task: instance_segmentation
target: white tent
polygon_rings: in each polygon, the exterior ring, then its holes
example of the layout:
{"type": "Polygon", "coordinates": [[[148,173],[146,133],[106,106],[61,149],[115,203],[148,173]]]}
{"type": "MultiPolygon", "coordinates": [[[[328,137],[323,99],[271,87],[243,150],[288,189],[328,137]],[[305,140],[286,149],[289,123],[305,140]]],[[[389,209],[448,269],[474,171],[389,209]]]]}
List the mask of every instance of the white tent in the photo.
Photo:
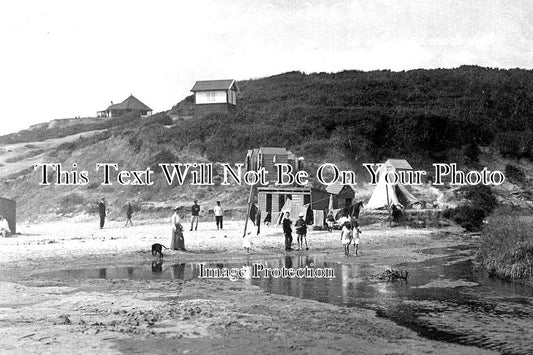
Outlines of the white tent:
{"type": "Polygon", "coordinates": [[[381,167],[378,172],[378,182],[370,199],[365,208],[368,209],[377,209],[386,208],[392,205],[400,205],[404,207],[408,207],[420,201],[410,193],[405,186],[400,183],[392,184],[387,183],[385,179],[386,173],[396,172],[402,170],[412,170],[412,168],[407,161],[400,159],[388,159],[381,167]]]}

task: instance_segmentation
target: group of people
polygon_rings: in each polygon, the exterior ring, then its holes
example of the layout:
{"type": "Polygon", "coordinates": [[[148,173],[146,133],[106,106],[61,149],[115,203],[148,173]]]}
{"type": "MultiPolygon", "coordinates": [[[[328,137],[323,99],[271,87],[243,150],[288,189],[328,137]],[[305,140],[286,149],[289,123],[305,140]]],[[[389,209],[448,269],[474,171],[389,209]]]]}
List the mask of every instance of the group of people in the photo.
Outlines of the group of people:
{"type": "MultiPolygon", "coordinates": [[[[172,236],[170,249],[176,250],[180,250],[185,251],[184,238],[183,233],[184,229],[181,223],[181,218],[179,214],[180,208],[176,207],[173,214],[171,218],[172,230],[172,236]]],[[[201,209],[199,203],[198,205],[198,200],[194,200],[194,204],[192,205],[191,210],[190,231],[197,231],[198,227],[200,213],[201,209]]],[[[215,206],[213,210],[214,213],[217,230],[223,230],[223,219],[224,211],[221,205],[220,201],[217,201],[215,206]]]]}
{"type": "MultiPolygon", "coordinates": [[[[105,224],[105,219],[108,213],[108,209],[106,207],[106,202],[105,198],[102,197],[100,201],[98,203],[98,211],[100,219],[100,229],[104,229],[103,228],[105,224]]],[[[133,225],[132,219],[133,213],[133,206],[129,202],[126,211],[126,222],[125,227],[127,227],[129,223],[132,227],[133,225]]]]}
{"type": "Polygon", "coordinates": [[[350,250],[350,246],[353,241],[355,255],[358,255],[359,249],[360,239],[360,235],[361,231],[358,222],[354,218],[349,221],[344,222],[341,232],[341,242],[344,247],[345,256],[349,258],[350,250]]]}
{"type": "MultiPolygon", "coordinates": [[[[350,246],[353,242],[355,255],[358,255],[359,251],[360,235],[361,231],[358,223],[356,219],[351,219],[343,223],[341,233],[341,241],[344,247],[345,256],[349,256],[350,252],[350,246]]],[[[171,218],[172,234],[170,249],[186,251],[183,232],[184,230],[179,212],[180,208],[176,207],[171,218]]],[[[304,214],[300,213],[294,225],[296,231],[298,250],[302,250],[305,244],[305,250],[309,249],[307,242],[307,225],[304,219],[304,214]]],[[[290,219],[290,213],[286,211],[282,222],[282,226],[285,239],[285,251],[293,251],[292,222],[290,219]]],[[[197,199],[191,207],[190,231],[197,231],[201,209],[197,199]]],[[[224,211],[219,200],[213,209],[217,230],[223,230],[223,221],[224,211]]],[[[98,205],[100,220],[100,228],[104,227],[107,211],[105,203],[105,198],[102,198],[98,205]]],[[[10,233],[6,220],[0,215],[0,234],[5,237],[10,233]]],[[[126,226],[130,225],[133,226],[132,220],[133,208],[130,202],[126,210],[126,226]]],[[[326,218],[329,232],[333,230],[335,219],[331,211],[326,218]]],[[[249,252],[251,247],[251,236],[245,236],[243,243],[244,248],[249,252]]]]}
{"type": "MultiPolygon", "coordinates": [[[[190,231],[197,230],[199,221],[200,207],[197,200],[194,200],[194,204],[191,208],[191,224],[190,231]]],[[[98,204],[98,211],[100,219],[100,229],[103,229],[108,211],[106,207],[106,202],[105,198],[101,198],[98,204]]],[[[217,229],[223,229],[223,219],[224,211],[221,206],[220,201],[217,201],[214,210],[214,214],[216,222],[217,229]]],[[[127,225],[133,226],[132,218],[133,214],[133,206],[129,202],[126,211],[126,222],[125,227],[129,226],[127,225]]]]}
{"type": "MultiPolygon", "coordinates": [[[[305,243],[306,250],[309,249],[306,236],[307,232],[307,225],[304,219],[304,214],[300,212],[298,220],[294,224],[296,230],[297,236],[298,250],[304,249],[303,248],[304,241],[305,243]]],[[[290,251],[294,250],[292,247],[293,242],[292,233],[292,222],[290,219],[290,213],[286,211],[284,218],[282,222],[282,226],[285,238],[285,250],[290,251]]]]}

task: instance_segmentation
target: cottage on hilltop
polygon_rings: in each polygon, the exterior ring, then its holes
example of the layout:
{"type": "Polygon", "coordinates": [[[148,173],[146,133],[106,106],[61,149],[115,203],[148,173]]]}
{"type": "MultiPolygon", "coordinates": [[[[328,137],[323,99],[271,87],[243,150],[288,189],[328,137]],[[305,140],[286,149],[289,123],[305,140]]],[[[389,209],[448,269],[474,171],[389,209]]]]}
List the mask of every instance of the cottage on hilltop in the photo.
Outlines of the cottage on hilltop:
{"type": "Polygon", "coordinates": [[[135,115],[139,115],[141,117],[149,117],[152,113],[152,109],[143,103],[132,95],[119,104],[111,104],[106,110],[98,111],[98,117],[118,117],[129,114],[135,115]]]}
{"type": "Polygon", "coordinates": [[[236,81],[232,79],[226,80],[219,80],[197,81],[191,90],[194,94],[195,100],[195,117],[200,117],[210,113],[228,113],[235,109],[237,103],[236,98],[239,91],[236,81]]]}

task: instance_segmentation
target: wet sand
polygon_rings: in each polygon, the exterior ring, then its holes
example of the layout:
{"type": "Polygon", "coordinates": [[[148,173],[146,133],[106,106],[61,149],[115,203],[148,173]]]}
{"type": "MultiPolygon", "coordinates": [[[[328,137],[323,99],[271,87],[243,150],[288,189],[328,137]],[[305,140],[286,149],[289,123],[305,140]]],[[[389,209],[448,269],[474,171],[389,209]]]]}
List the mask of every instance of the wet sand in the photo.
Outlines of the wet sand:
{"type": "MultiPolygon", "coordinates": [[[[182,353],[293,353],[320,354],[328,353],[403,354],[432,353],[438,354],[487,353],[491,351],[426,339],[386,319],[378,318],[373,311],[357,308],[341,307],[315,301],[267,293],[258,287],[239,281],[195,279],[190,281],[166,280],[91,279],[87,280],[44,278],[38,274],[55,270],[143,265],[154,260],[150,252],[151,243],[170,244],[170,231],[167,221],[142,221],[133,227],[123,228],[123,222],[108,222],[103,230],[98,229],[96,220],[92,223],[69,222],[18,227],[21,234],[0,240],[0,268],[0,354],[34,353],[45,354],[99,353],[104,354],[122,353],[155,354],[182,353]]],[[[427,259],[433,256],[416,252],[422,249],[457,245],[465,242],[455,229],[412,229],[375,225],[364,227],[361,237],[362,256],[344,258],[339,232],[311,231],[308,235],[309,250],[290,253],[321,255],[326,260],[350,264],[366,263],[379,272],[389,265],[427,259]]],[[[185,241],[188,252],[164,250],[164,264],[200,261],[220,261],[237,263],[260,258],[283,256],[283,236],[280,228],[262,228],[262,235],[253,239],[253,254],[249,255],[241,248],[243,223],[228,221],[224,231],[217,231],[214,222],[202,222],[196,232],[185,231],[185,241]]]]}

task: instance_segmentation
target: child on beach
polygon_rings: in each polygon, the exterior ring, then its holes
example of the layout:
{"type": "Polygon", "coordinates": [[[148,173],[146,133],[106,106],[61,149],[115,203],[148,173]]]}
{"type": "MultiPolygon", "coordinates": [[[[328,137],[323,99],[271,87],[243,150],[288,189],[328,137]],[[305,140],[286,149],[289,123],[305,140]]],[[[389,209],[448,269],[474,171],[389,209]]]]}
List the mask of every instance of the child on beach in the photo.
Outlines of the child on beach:
{"type": "Polygon", "coordinates": [[[361,230],[357,221],[354,221],[353,224],[353,228],[352,232],[353,238],[354,247],[355,255],[358,255],[360,240],[360,238],[361,230]]]}
{"type": "Polygon", "coordinates": [[[341,233],[341,243],[343,244],[344,248],[345,256],[348,257],[349,255],[349,247],[352,240],[352,235],[353,237],[352,231],[352,227],[350,223],[346,222],[343,227],[341,233]]]}
{"type": "Polygon", "coordinates": [[[252,232],[246,232],[248,233],[244,236],[243,237],[243,248],[246,250],[247,254],[250,254],[250,252],[252,245],[252,232]]]}
{"type": "Polygon", "coordinates": [[[299,215],[299,219],[295,222],[295,226],[297,235],[297,239],[299,250],[303,250],[303,242],[305,241],[306,250],[308,250],[307,241],[306,239],[307,227],[306,223],[304,219],[304,215],[305,214],[301,213],[299,215]]]}

